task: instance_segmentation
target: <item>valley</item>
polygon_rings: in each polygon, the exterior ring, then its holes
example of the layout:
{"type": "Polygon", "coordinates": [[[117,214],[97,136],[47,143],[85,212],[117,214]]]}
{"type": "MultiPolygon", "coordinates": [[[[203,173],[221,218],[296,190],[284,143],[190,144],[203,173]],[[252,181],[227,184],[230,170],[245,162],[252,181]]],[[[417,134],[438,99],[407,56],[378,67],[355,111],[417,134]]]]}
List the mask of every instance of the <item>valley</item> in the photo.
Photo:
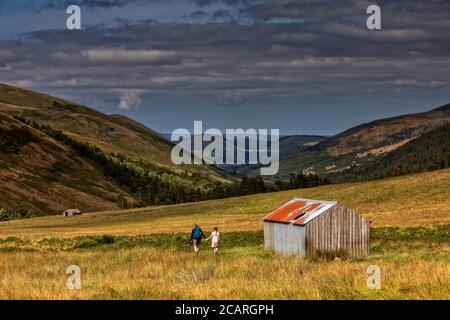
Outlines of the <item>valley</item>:
{"type": "Polygon", "coordinates": [[[378,121],[352,129],[334,137],[306,136],[289,136],[280,138],[281,173],[273,179],[289,179],[292,171],[306,174],[327,173],[334,183],[285,191],[282,184],[244,176],[260,168],[256,167],[175,166],[169,159],[173,144],[152,130],[126,117],[115,115],[108,116],[88,108],[45,95],[8,86],[0,86],[0,184],[0,208],[18,209],[19,203],[23,210],[1,210],[13,216],[32,210],[28,219],[0,221],[0,299],[372,299],[449,299],[450,227],[450,171],[448,164],[450,127],[448,123],[448,106],[422,114],[378,121]],[[356,211],[371,222],[371,254],[365,258],[353,258],[343,255],[332,257],[305,258],[278,255],[264,248],[262,217],[295,197],[336,201],[356,211]],[[205,242],[199,257],[195,256],[187,242],[193,223],[199,223],[207,234],[215,226],[224,234],[219,257],[214,257],[205,242]],[[380,267],[384,275],[381,290],[367,289],[367,268],[372,265],[380,267]],[[67,290],[65,268],[77,265],[81,271],[81,290],[67,290]],[[60,213],[70,207],[80,207],[84,214],[65,218],[60,213]],[[266,277],[276,272],[278,277],[266,277]]]}

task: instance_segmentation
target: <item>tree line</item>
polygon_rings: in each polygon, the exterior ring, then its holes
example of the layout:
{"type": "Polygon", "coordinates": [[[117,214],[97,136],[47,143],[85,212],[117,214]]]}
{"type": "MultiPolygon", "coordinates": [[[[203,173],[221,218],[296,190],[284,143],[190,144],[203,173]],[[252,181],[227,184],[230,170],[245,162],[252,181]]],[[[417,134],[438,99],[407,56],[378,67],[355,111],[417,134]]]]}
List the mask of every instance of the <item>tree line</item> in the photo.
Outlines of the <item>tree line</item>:
{"type": "Polygon", "coordinates": [[[384,155],[379,156],[362,166],[357,166],[338,174],[329,175],[334,182],[353,181],[357,181],[373,179],[378,179],[409,174],[448,168],[450,164],[450,124],[446,124],[431,131],[410,142],[394,151],[384,155]]]}
{"type": "Polygon", "coordinates": [[[15,116],[16,119],[44,133],[59,142],[70,147],[76,154],[93,162],[101,168],[105,176],[112,179],[121,186],[126,188],[139,201],[131,205],[125,195],[118,195],[117,204],[124,209],[131,206],[137,207],[161,204],[173,204],[215,199],[300,188],[311,187],[324,183],[322,179],[315,177],[308,177],[301,175],[294,175],[289,182],[278,181],[273,184],[266,183],[261,176],[249,177],[244,177],[233,183],[212,181],[199,173],[175,173],[163,168],[155,166],[141,160],[133,160],[123,155],[103,150],[86,142],[82,142],[74,139],[60,131],[34,121],[30,121],[20,116],[15,116]]]}

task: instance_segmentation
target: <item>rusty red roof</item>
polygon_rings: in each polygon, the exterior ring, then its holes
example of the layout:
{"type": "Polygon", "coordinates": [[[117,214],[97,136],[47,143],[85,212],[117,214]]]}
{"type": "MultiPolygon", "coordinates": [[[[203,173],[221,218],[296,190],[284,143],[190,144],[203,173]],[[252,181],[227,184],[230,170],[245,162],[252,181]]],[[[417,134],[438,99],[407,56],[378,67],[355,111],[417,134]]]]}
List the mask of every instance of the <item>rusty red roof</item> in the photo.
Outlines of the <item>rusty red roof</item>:
{"type": "Polygon", "coordinates": [[[264,221],[269,222],[291,223],[295,225],[303,225],[307,223],[332,207],[338,203],[336,202],[324,201],[299,198],[295,198],[287,203],[281,207],[272,212],[264,218],[264,221]]]}

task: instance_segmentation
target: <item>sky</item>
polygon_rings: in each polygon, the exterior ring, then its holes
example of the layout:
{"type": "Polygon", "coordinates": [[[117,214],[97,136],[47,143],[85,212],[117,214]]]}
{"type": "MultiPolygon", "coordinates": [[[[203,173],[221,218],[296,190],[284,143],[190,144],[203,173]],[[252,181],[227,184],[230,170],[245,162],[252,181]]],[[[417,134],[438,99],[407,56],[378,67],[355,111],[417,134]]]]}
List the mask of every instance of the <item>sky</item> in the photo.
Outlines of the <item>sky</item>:
{"type": "Polygon", "coordinates": [[[132,0],[20,0],[1,0],[0,5],[0,82],[56,95],[88,106],[109,114],[123,114],[141,122],[156,130],[166,133],[178,128],[193,128],[193,120],[203,120],[205,128],[255,128],[280,129],[282,134],[306,134],[333,135],[353,126],[380,118],[428,110],[450,102],[450,0],[396,0],[376,1],[354,0],[132,0]],[[382,30],[367,30],[366,25],[366,8],[372,4],[380,5],[382,30]],[[81,7],[82,30],[68,30],[66,26],[67,8],[71,3],[81,7]]]}

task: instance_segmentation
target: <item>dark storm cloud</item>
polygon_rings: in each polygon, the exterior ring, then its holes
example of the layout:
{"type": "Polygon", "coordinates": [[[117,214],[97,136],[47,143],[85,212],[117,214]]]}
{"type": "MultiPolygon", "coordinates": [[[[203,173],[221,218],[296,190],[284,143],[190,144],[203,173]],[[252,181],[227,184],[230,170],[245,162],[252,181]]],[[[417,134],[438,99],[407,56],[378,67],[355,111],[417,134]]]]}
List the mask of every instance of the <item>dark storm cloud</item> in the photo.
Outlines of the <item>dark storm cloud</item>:
{"type": "Polygon", "coordinates": [[[103,8],[120,7],[131,4],[136,4],[148,2],[162,1],[160,0],[74,0],[50,0],[49,2],[41,7],[41,10],[50,9],[59,9],[66,8],[70,5],[78,5],[83,7],[94,8],[103,8]]]}
{"type": "Polygon", "coordinates": [[[189,17],[195,19],[204,18],[208,16],[208,15],[205,11],[201,10],[196,10],[198,11],[195,11],[189,15],[189,17]]]}
{"type": "Polygon", "coordinates": [[[261,2],[261,0],[193,0],[196,4],[197,6],[201,7],[205,7],[217,4],[224,4],[230,6],[241,6],[245,7],[251,5],[251,4],[261,2]]]}
{"type": "MultiPolygon", "coordinates": [[[[0,42],[0,68],[3,81],[34,88],[43,87],[68,93],[76,91],[81,95],[94,96],[104,100],[110,99],[110,95],[121,96],[120,105],[127,106],[124,101],[145,101],[145,97],[182,97],[186,99],[203,99],[229,105],[271,97],[303,97],[309,95],[341,95],[410,93],[415,94],[450,93],[450,75],[447,71],[450,65],[450,20],[444,12],[450,4],[443,1],[419,1],[409,4],[404,1],[381,2],[383,17],[383,31],[368,31],[365,27],[367,1],[339,1],[313,1],[195,1],[205,9],[192,11],[192,16],[231,20],[235,18],[230,10],[218,8],[206,12],[208,6],[213,6],[220,2],[232,6],[245,6],[246,14],[253,17],[258,23],[165,23],[129,21],[124,17],[115,27],[98,25],[76,32],[61,30],[43,30],[30,33],[26,36],[32,41],[14,42],[10,41],[0,42]],[[279,18],[314,18],[303,22],[286,23],[268,22],[279,18]]],[[[105,1],[102,5],[113,5],[113,1],[105,1]]]]}
{"type": "Polygon", "coordinates": [[[257,19],[266,20],[277,18],[314,18],[327,19],[335,17],[348,17],[364,15],[366,8],[372,4],[376,4],[380,6],[387,15],[387,17],[392,16],[388,13],[394,13],[394,16],[399,17],[398,14],[402,14],[406,17],[413,18],[419,18],[417,23],[430,17],[448,18],[448,14],[450,9],[450,2],[446,0],[417,0],[413,1],[407,0],[380,0],[376,1],[360,0],[343,0],[339,1],[321,0],[281,0],[277,1],[263,1],[246,7],[245,11],[257,19]]]}
{"type": "MultiPolygon", "coordinates": [[[[70,5],[75,4],[83,7],[92,8],[101,8],[122,7],[128,5],[143,5],[151,3],[164,2],[172,2],[176,4],[177,0],[48,0],[41,8],[43,9],[54,8],[58,9],[65,8],[70,5]]],[[[199,7],[205,7],[217,4],[221,4],[234,7],[237,6],[242,7],[246,7],[254,3],[262,2],[259,0],[188,0],[188,2],[192,2],[199,7]]],[[[181,2],[180,0],[177,2],[181,2]]]]}

